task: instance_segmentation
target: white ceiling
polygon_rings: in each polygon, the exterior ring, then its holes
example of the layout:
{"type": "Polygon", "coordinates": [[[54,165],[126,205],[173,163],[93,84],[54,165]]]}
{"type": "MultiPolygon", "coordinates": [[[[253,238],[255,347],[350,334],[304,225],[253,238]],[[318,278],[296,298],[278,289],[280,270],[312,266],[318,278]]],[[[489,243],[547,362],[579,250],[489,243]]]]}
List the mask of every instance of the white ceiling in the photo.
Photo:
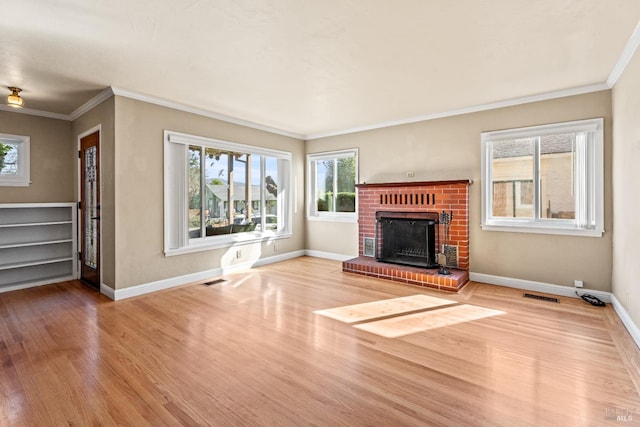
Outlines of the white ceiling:
{"type": "Polygon", "coordinates": [[[110,85],[127,93],[170,101],[307,137],[432,115],[558,91],[587,91],[604,87],[640,21],[640,0],[331,0],[49,0],[4,1],[0,21],[0,86],[21,86],[27,108],[68,115],[110,85]]]}

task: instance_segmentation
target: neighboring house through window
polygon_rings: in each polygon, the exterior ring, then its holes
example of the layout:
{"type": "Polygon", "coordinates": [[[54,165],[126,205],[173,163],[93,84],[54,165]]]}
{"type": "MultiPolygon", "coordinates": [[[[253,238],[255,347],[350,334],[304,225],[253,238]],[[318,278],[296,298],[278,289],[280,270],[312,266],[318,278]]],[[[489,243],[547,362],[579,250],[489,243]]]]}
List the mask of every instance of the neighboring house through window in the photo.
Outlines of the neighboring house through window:
{"type": "Polygon", "coordinates": [[[316,219],[352,221],[356,221],[356,190],[355,186],[357,181],[357,149],[311,154],[307,155],[308,177],[308,216],[311,220],[316,219]]]}
{"type": "Polygon", "coordinates": [[[30,137],[24,136],[5,134],[0,134],[0,186],[30,186],[30,137]]]}
{"type": "Polygon", "coordinates": [[[603,119],[591,119],[579,121],[482,133],[482,175],[483,179],[482,194],[482,226],[484,230],[518,231],[593,236],[600,236],[603,231],[603,119]]]}
{"type": "Polygon", "coordinates": [[[290,170],[291,153],[165,131],[165,253],[170,254],[187,252],[215,247],[229,246],[237,241],[258,240],[268,237],[288,236],[291,232],[290,170]]]}

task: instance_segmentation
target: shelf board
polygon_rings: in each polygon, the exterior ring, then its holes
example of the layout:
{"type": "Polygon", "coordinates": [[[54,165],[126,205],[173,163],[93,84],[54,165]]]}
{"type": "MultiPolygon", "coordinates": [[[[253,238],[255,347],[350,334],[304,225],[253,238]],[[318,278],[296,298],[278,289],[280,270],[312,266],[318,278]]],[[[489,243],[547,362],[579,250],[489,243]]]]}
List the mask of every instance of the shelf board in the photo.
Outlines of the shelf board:
{"type": "Polygon", "coordinates": [[[10,269],[26,267],[50,264],[69,261],[73,261],[74,257],[59,257],[57,258],[53,258],[37,260],[33,260],[14,263],[6,264],[0,264],[0,270],[6,270],[10,269]]]}
{"type": "Polygon", "coordinates": [[[51,221],[47,222],[27,223],[4,224],[0,224],[0,228],[10,228],[22,227],[45,226],[56,225],[67,224],[71,224],[74,222],[70,220],[66,220],[64,221],[51,221]]]}
{"type": "Polygon", "coordinates": [[[74,240],[70,238],[68,239],[51,240],[31,242],[15,243],[8,243],[0,244],[0,249],[13,248],[48,245],[62,243],[68,243],[74,240]]]}
{"type": "Polygon", "coordinates": [[[0,283],[0,293],[23,289],[38,286],[54,283],[68,281],[77,279],[74,275],[66,274],[62,274],[60,275],[48,275],[40,277],[33,279],[15,282],[7,283],[0,283]]]}

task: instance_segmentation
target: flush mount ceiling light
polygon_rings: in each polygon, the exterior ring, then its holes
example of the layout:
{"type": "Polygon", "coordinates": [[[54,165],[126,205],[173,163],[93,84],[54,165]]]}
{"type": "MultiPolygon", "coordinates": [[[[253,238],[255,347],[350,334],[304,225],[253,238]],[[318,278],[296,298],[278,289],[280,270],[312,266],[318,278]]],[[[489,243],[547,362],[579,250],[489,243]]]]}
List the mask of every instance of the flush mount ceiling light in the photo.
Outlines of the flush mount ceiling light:
{"type": "Polygon", "coordinates": [[[21,89],[16,87],[8,87],[8,89],[12,92],[7,98],[7,105],[8,105],[15,108],[20,108],[24,105],[24,101],[19,94],[21,91],[21,89]]]}

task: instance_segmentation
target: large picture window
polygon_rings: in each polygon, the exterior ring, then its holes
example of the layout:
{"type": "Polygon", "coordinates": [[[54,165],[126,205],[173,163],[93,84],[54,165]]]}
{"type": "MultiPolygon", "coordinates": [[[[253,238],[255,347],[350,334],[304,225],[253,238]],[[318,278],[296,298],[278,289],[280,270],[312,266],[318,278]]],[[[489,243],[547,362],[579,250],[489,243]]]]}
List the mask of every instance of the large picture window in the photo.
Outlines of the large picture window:
{"type": "Polygon", "coordinates": [[[258,240],[268,237],[286,236],[291,234],[290,170],[291,153],[165,131],[165,251],[168,255],[213,247],[228,246],[239,241],[258,240]]]}
{"type": "Polygon", "coordinates": [[[603,231],[603,119],[588,120],[482,133],[482,146],[483,205],[482,212],[482,228],[488,230],[517,231],[595,236],[600,236],[603,231]]]}
{"type": "Polygon", "coordinates": [[[24,136],[5,134],[0,134],[0,186],[30,186],[30,137],[24,136]]]}
{"type": "Polygon", "coordinates": [[[313,154],[308,155],[308,189],[309,199],[308,215],[310,219],[356,220],[356,190],[355,186],[357,181],[357,149],[313,154]]]}

